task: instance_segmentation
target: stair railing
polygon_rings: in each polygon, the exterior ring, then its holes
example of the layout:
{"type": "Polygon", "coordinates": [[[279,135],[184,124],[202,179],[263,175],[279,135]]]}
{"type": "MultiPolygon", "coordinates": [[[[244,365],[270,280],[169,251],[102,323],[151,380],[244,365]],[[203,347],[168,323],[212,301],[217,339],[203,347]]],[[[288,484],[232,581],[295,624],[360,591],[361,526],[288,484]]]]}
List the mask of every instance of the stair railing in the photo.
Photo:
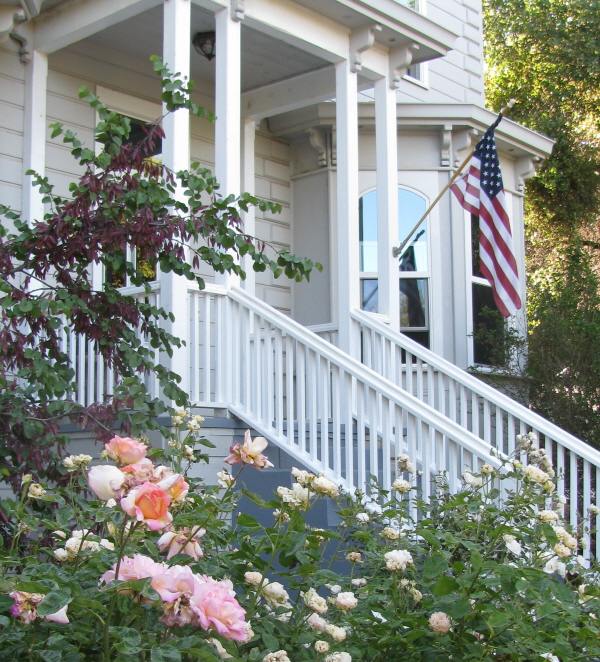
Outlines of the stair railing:
{"type": "Polygon", "coordinates": [[[458,489],[463,471],[467,468],[477,470],[484,463],[499,464],[497,458],[490,456],[490,446],[406,391],[402,391],[373,371],[270,306],[240,289],[234,288],[228,292],[225,319],[227,343],[225,356],[230,377],[229,410],[305,466],[330,477],[350,491],[367,490],[371,475],[375,476],[384,489],[389,489],[396,475],[396,457],[406,451],[425,474],[420,481],[425,498],[430,495],[431,476],[440,471],[447,472],[451,491],[458,489]]]}
{"type": "MultiPolygon", "coordinates": [[[[354,310],[351,314],[355,332],[360,338],[363,364],[427,404],[483,441],[506,454],[514,452],[516,435],[532,431],[538,435],[540,447],[545,449],[552,459],[557,474],[564,479],[558,482],[558,493],[568,499],[566,507],[571,525],[580,528],[588,516],[588,508],[600,497],[600,452],[491,386],[423,347],[403,334],[397,333],[364,311],[354,310]]],[[[597,530],[595,545],[600,551],[600,521],[594,517],[593,528],[597,530]]],[[[589,557],[589,548],[584,554],[589,557]]]]}

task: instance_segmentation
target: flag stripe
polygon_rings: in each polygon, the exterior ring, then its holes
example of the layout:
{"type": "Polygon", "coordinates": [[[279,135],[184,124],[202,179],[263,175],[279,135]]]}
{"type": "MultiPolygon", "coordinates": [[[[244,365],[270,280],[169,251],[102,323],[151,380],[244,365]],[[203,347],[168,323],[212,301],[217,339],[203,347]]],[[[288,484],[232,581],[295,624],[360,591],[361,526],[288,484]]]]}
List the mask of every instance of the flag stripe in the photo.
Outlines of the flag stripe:
{"type": "Polygon", "coordinates": [[[491,285],[496,303],[502,314],[507,318],[521,308],[520,285],[517,262],[514,253],[513,240],[493,134],[494,127],[491,127],[476,147],[467,172],[450,187],[462,207],[469,212],[479,217],[480,268],[482,273],[491,285]]]}

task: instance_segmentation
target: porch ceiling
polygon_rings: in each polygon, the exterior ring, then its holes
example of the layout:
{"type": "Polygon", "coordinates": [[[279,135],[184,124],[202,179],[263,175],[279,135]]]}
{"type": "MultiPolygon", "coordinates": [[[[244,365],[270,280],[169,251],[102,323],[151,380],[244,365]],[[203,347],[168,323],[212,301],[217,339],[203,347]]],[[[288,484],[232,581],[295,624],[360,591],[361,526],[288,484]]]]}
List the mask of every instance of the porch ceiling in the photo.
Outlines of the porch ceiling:
{"type": "MultiPolygon", "coordinates": [[[[242,55],[241,78],[243,91],[258,88],[275,81],[284,79],[328,65],[327,61],[275,38],[242,25],[242,55]]],[[[88,40],[106,49],[111,49],[132,57],[147,60],[153,55],[162,54],[163,10],[162,5],[150,10],[108,28],[88,38],[88,40]]],[[[192,8],[191,32],[187,37],[191,50],[191,76],[193,80],[215,83],[215,61],[210,62],[196,52],[191,45],[191,38],[198,32],[214,30],[214,15],[210,12],[196,6],[192,8]]]]}

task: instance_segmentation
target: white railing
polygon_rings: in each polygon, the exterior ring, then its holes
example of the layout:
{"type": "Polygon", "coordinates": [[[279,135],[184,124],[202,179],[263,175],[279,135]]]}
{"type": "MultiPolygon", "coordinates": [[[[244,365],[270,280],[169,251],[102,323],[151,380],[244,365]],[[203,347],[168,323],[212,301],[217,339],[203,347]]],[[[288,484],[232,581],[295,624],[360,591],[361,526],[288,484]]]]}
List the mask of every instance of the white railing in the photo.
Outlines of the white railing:
{"type": "MultiPolygon", "coordinates": [[[[514,452],[516,435],[531,431],[538,435],[540,444],[551,457],[557,474],[563,478],[558,483],[558,493],[567,497],[568,519],[573,526],[578,526],[586,515],[588,507],[600,496],[600,452],[474,376],[460,369],[402,334],[396,333],[364,311],[354,310],[351,315],[354,325],[354,332],[360,336],[363,363],[386,379],[412,394],[484,442],[507,454],[514,452]]],[[[596,535],[596,548],[600,550],[600,531],[596,535]]]]}
{"type": "Polygon", "coordinates": [[[490,454],[490,447],[456,424],[410,394],[401,390],[324,340],[263,302],[235,287],[227,293],[225,322],[227,330],[226,368],[231,376],[229,410],[311,470],[324,473],[351,490],[367,488],[371,474],[388,490],[396,474],[396,456],[404,451],[414,458],[427,477],[421,481],[424,495],[429,496],[431,486],[430,475],[442,470],[447,472],[451,490],[458,488],[462,471],[468,466],[476,470],[484,462],[498,463],[490,454]]]}
{"type": "MultiPolygon", "coordinates": [[[[112,369],[106,365],[102,355],[96,351],[95,343],[84,338],[65,325],[62,330],[61,342],[63,351],[68,355],[70,364],[75,373],[73,380],[75,387],[74,399],[79,404],[86,407],[96,403],[102,403],[113,394],[118,378],[112,369]]],[[[160,288],[158,283],[151,283],[149,293],[142,287],[129,287],[120,289],[122,293],[133,296],[139,300],[144,300],[155,306],[160,307],[160,288]]],[[[158,392],[155,376],[151,374],[145,377],[146,387],[151,395],[156,396],[158,392]]],[[[142,339],[145,345],[149,348],[149,343],[142,339]]]]}

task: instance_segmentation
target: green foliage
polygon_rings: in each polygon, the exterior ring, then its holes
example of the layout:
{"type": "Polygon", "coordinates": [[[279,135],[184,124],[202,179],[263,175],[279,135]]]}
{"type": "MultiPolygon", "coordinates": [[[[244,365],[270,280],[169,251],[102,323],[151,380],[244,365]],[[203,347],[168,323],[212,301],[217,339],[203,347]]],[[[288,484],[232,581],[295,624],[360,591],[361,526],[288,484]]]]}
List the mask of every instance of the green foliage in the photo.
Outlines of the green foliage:
{"type": "Polygon", "coordinates": [[[531,386],[531,401],[536,410],[573,434],[584,439],[596,447],[600,447],[600,356],[598,352],[600,345],[600,283],[587,250],[576,247],[566,249],[560,253],[557,262],[536,273],[529,290],[529,304],[531,316],[530,352],[527,371],[531,386]]]}
{"type": "MultiPolygon", "coordinates": [[[[253,206],[276,214],[282,207],[247,194],[219,196],[218,184],[209,171],[193,163],[190,169],[174,173],[150,157],[155,142],[164,136],[159,120],[148,127],[147,135],[137,144],[129,142],[131,120],[108,108],[84,86],[79,92],[99,116],[93,145],[85,146],[73,132],[56,123],[51,134],[69,146],[82,176],[70,185],[70,196],[58,196],[47,178],[31,173],[50,212],[28,225],[17,213],[0,203],[0,343],[4,356],[0,368],[0,477],[18,487],[20,474],[32,471],[36,477],[60,481],[65,477],[56,457],[68,440],[59,425],[68,422],[90,427],[104,440],[111,437],[114,423],[133,435],[159,427],[155,419],[168,410],[165,401],[185,406],[188,395],[178,387],[179,376],[158,363],[160,352],[170,355],[181,342],[166,331],[164,322],[174,317],[155,304],[149,281],[161,273],[173,272],[204,287],[204,281],[198,274],[201,261],[217,272],[246,276],[238,258],[248,256],[255,271],[268,271],[300,281],[321,265],[274,248],[244,233],[241,213],[253,206]],[[86,393],[87,407],[78,403],[73,356],[90,360],[93,351],[118,381],[110,396],[97,403],[102,394],[86,393]],[[155,376],[161,394],[150,394],[146,388],[146,378],[155,376]],[[67,327],[73,334],[68,341],[62,327],[67,327]],[[97,273],[108,275],[99,285],[97,273]]],[[[163,80],[163,99],[170,113],[183,108],[212,122],[215,117],[189,99],[193,83],[170,73],[159,58],[153,58],[154,67],[163,80]]]]}
{"type": "Polygon", "coordinates": [[[493,108],[500,109],[511,96],[518,100],[511,112],[511,118],[557,140],[552,156],[544,162],[538,176],[528,184],[528,208],[538,228],[548,233],[569,234],[583,222],[595,217],[600,201],[600,64],[598,38],[600,31],[600,1],[592,0],[484,0],[484,17],[486,72],[486,97],[493,108]]]}
{"type": "MultiPolygon", "coordinates": [[[[493,458],[477,473],[465,472],[459,494],[450,494],[443,475],[434,476],[430,500],[420,500],[408,456],[400,456],[401,472],[389,492],[372,483],[368,493],[342,494],[331,480],[296,469],[293,489],[279,487],[270,502],[237,487],[243,471],[257,470],[243,463],[235,475],[219,473],[223,490],[186,477],[190,491],[170,503],[173,531],[203,548],[165,558],[171,544],[162,537],[167,528],[151,532],[143,522],[125,516],[126,505],[82,499],[89,456],[69,458],[69,485],[56,488],[25,483],[20,501],[4,500],[0,507],[19,533],[0,553],[0,597],[23,598],[23,591],[30,607],[10,610],[13,600],[0,600],[0,648],[14,662],[57,660],[108,662],[176,660],[214,662],[226,654],[235,662],[330,662],[407,660],[479,662],[597,659],[600,655],[598,613],[599,569],[576,556],[595,535],[593,513],[573,532],[561,522],[566,499],[556,496],[550,459],[532,446],[532,434],[517,437],[518,449],[512,459],[493,458]],[[217,632],[223,593],[213,598],[209,608],[215,620],[199,624],[186,610],[193,599],[184,578],[201,575],[201,582],[233,589],[250,630],[244,640],[234,640],[226,626],[217,632]],[[335,500],[341,523],[334,531],[313,528],[307,522],[308,514],[326,495],[335,500]],[[41,498],[50,498],[63,505],[57,520],[36,518],[35,503],[41,498]],[[127,564],[135,553],[146,558],[117,581],[102,575],[117,564],[127,564]],[[228,524],[242,494],[257,506],[261,515],[242,514],[228,524]],[[43,620],[65,606],[69,624],[43,620]],[[177,577],[180,584],[164,594],[171,577],[177,577]],[[167,614],[177,614],[181,622],[166,624],[167,614]]],[[[179,410],[176,431],[160,457],[162,467],[135,465],[125,467],[129,482],[114,493],[118,503],[150,477],[157,490],[170,469],[184,476],[208,443],[199,437],[201,419],[179,410]]],[[[265,460],[250,447],[244,447],[256,459],[265,460]]]]}

